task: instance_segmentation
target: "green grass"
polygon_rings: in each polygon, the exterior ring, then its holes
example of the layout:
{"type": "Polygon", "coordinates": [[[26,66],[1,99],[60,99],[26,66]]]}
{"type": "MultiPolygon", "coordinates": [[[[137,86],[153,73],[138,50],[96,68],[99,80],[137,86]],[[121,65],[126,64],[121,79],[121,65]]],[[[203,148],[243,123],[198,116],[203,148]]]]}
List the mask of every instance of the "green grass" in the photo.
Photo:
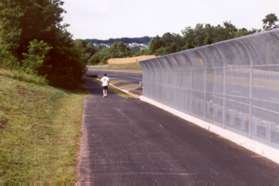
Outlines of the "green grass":
{"type": "Polygon", "coordinates": [[[47,85],[48,82],[47,81],[44,77],[33,75],[28,74],[23,71],[19,69],[20,70],[10,70],[4,69],[0,67],[0,76],[3,76],[18,80],[27,82],[42,85],[47,85]]]}
{"type": "Polygon", "coordinates": [[[5,184],[15,184],[19,183],[24,184],[40,184],[57,185],[74,183],[76,176],[76,171],[75,173],[79,143],[84,93],[72,93],[51,87],[41,82],[40,78],[30,76],[27,81],[21,81],[25,78],[20,78],[15,76],[14,72],[6,70],[0,69],[0,185],[5,184]]]}

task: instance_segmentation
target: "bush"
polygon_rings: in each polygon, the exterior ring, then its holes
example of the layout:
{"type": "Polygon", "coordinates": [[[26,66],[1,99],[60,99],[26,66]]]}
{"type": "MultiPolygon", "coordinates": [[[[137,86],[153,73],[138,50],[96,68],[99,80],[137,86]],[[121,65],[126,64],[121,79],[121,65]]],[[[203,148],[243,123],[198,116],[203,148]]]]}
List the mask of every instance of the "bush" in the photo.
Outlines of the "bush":
{"type": "Polygon", "coordinates": [[[89,60],[89,64],[93,65],[100,64],[105,64],[108,59],[109,59],[111,55],[110,54],[110,49],[108,48],[104,48],[102,49],[92,56],[89,60]]]}
{"type": "Polygon", "coordinates": [[[13,57],[15,56],[11,54],[11,52],[4,47],[2,46],[0,46],[0,67],[3,68],[15,69],[19,67],[19,63],[16,57],[13,57]]]}
{"type": "Polygon", "coordinates": [[[103,48],[101,49],[96,53],[89,59],[89,64],[95,65],[98,64],[104,64],[106,63],[108,59],[113,58],[118,58],[132,56],[132,53],[128,46],[124,43],[122,42],[114,42],[110,48],[103,48]]]}
{"type": "Polygon", "coordinates": [[[47,78],[52,85],[56,85],[65,88],[78,86],[85,68],[83,60],[87,57],[84,50],[77,50],[71,35],[66,29],[68,25],[63,23],[63,15],[65,12],[63,8],[63,0],[57,0],[52,1],[46,0],[31,0],[33,1],[19,0],[14,1],[8,0],[0,0],[0,44],[4,46],[4,48],[0,47],[0,54],[1,66],[17,68],[31,75],[36,74],[42,75],[47,78]]]}
{"type": "Polygon", "coordinates": [[[22,63],[22,67],[24,71],[31,74],[35,73],[36,74],[38,69],[42,66],[48,53],[51,48],[48,44],[43,41],[39,41],[35,39],[30,42],[28,48],[28,52],[23,54],[24,58],[23,62],[22,63]]]}
{"type": "Polygon", "coordinates": [[[82,60],[82,55],[84,54],[80,54],[78,49],[74,47],[64,47],[60,48],[55,48],[51,50],[48,57],[45,62],[39,70],[39,73],[44,76],[48,79],[50,84],[56,86],[64,88],[71,89],[78,87],[81,83],[82,77],[85,71],[85,61],[82,60]]]}

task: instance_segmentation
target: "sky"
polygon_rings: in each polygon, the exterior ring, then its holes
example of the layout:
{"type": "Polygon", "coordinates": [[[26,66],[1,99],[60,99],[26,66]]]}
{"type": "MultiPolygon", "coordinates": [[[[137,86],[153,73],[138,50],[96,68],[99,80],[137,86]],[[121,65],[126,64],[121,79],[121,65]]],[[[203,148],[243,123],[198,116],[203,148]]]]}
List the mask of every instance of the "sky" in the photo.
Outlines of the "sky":
{"type": "Polygon", "coordinates": [[[64,8],[67,12],[64,16],[64,22],[70,24],[68,30],[73,34],[74,38],[85,39],[93,38],[102,39],[125,37],[131,37],[152,36],[161,35],[167,32],[176,33],[180,33],[185,27],[189,26],[193,27],[198,23],[209,23],[215,25],[228,21],[239,27],[254,28],[262,28],[262,20],[268,13],[275,13],[279,18],[279,0],[194,0],[64,0],[64,8]]]}

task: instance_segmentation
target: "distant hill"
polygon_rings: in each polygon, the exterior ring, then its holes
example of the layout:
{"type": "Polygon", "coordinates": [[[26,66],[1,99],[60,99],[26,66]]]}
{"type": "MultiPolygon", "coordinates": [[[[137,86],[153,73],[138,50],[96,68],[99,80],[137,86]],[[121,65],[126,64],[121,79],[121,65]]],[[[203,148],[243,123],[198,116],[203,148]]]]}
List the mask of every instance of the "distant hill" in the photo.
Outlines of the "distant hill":
{"type": "Polygon", "coordinates": [[[151,37],[145,36],[143,37],[138,37],[130,38],[126,37],[122,38],[114,38],[106,40],[92,39],[87,39],[87,41],[89,41],[95,45],[106,45],[110,46],[115,42],[119,42],[119,41],[123,42],[128,45],[133,44],[145,45],[147,46],[151,40],[153,38],[151,37]]]}

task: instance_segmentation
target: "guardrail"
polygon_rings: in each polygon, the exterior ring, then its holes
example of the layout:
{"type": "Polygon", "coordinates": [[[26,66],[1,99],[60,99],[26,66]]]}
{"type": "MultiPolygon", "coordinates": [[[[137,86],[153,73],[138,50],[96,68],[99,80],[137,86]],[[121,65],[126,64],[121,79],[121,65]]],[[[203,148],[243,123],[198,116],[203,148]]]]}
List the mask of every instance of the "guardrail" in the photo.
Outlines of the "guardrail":
{"type": "Polygon", "coordinates": [[[144,96],[149,99],[153,100],[183,113],[193,116],[207,122],[251,139],[265,144],[275,149],[279,149],[279,29],[271,31],[255,34],[202,47],[188,50],[141,62],[140,64],[143,70],[143,76],[144,96]]]}

